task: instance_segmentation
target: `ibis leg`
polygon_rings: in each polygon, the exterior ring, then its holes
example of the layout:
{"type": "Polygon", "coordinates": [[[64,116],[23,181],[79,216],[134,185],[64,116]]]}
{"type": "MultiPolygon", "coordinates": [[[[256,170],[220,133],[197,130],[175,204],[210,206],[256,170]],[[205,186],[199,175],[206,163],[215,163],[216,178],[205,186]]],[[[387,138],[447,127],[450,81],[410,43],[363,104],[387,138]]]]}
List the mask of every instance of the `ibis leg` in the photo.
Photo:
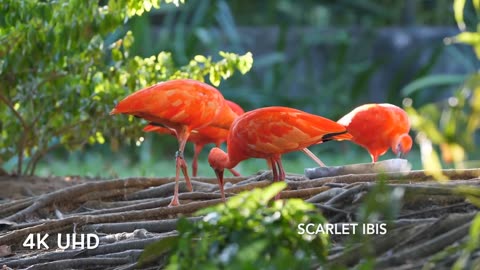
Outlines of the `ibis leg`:
{"type": "Polygon", "coordinates": [[[198,174],[197,175],[198,170],[198,159],[199,155],[202,150],[204,146],[204,144],[195,144],[194,147],[194,155],[192,163],[192,174],[195,178],[198,174]]]}
{"type": "MultiPolygon", "coordinates": [[[[278,159],[277,159],[273,165],[273,166],[278,168],[278,181],[285,181],[286,177],[286,175],[280,158],[278,159]]],[[[275,196],[275,200],[276,200],[280,199],[281,195],[280,192],[275,196]]]]}
{"type": "Polygon", "coordinates": [[[238,173],[235,169],[231,168],[233,169],[228,169],[232,174],[233,175],[239,177],[237,176],[241,176],[240,173],[238,173]]]}
{"type": "Polygon", "coordinates": [[[170,202],[169,206],[175,206],[179,205],[178,195],[180,172],[181,169],[187,185],[187,189],[191,191],[192,190],[192,186],[189,178],[187,169],[187,165],[184,159],[184,155],[183,155],[185,147],[190,131],[185,127],[178,131],[177,132],[177,138],[179,142],[179,149],[176,154],[176,175],[175,182],[174,195],[171,202],[170,202]]]}
{"type": "Polygon", "coordinates": [[[321,167],[326,167],[326,165],[314,154],[307,148],[303,148],[305,149],[302,149],[302,153],[303,152],[308,156],[316,163],[321,167]]]}

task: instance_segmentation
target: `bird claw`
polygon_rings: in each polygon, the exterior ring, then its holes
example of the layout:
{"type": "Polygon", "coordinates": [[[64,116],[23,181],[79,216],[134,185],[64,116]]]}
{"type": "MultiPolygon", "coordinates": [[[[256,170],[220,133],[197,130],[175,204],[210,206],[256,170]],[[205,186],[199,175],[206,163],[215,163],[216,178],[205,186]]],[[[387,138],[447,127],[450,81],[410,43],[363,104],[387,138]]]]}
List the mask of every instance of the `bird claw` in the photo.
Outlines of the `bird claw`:
{"type": "Polygon", "coordinates": [[[168,207],[172,207],[180,205],[178,198],[179,197],[174,196],[172,199],[172,200],[168,206],[168,207]]]}

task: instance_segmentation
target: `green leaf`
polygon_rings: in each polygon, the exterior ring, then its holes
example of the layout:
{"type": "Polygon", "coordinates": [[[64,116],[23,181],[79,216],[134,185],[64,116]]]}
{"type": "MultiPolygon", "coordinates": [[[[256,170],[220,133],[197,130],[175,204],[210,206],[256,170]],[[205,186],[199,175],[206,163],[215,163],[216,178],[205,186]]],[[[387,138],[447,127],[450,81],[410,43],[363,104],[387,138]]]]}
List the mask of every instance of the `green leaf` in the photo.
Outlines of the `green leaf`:
{"type": "Polygon", "coordinates": [[[477,17],[480,12],[480,0],[472,0],[474,8],[477,14],[477,17]]]}
{"type": "Polygon", "coordinates": [[[425,89],[431,87],[444,86],[457,84],[461,83],[465,81],[468,75],[449,75],[443,74],[445,75],[432,75],[415,80],[404,87],[401,91],[403,96],[409,96],[417,91],[425,89]]]}
{"type": "MultiPolygon", "coordinates": [[[[140,53],[138,48],[149,48],[142,55],[158,49],[151,49],[152,41],[147,36],[137,35],[136,43],[133,32],[138,33],[149,24],[147,16],[135,19],[129,27],[125,24],[132,17],[157,8],[162,1],[154,0],[102,1],[100,6],[92,4],[88,1],[68,0],[52,1],[18,1],[8,0],[6,6],[8,10],[3,21],[5,27],[0,27],[0,56],[0,77],[2,92],[8,95],[4,99],[12,101],[12,106],[0,106],[1,125],[9,128],[0,130],[0,162],[11,160],[21,151],[26,152],[24,156],[47,153],[53,141],[71,150],[87,143],[104,143],[107,136],[111,141],[130,143],[140,137],[143,123],[132,117],[120,116],[110,117],[109,112],[118,101],[134,91],[159,82],[177,78],[192,78],[203,81],[204,77],[211,76],[213,82],[217,85],[234,74],[237,70],[244,74],[251,68],[252,58],[232,53],[226,53],[216,62],[211,61],[211,56],[198,56],[197,59],[207,59],[204,63],[192,61],[183,66],[177,64],[179,56],[174,57],[168,52],[161,52],[156,55],[147,57],[133,56],[140,53]],[[17,111],[26,124],[34,123],[35,136],[27,135],[26,149],[20,148],[19,139],[23,136],[6,136],[5,133],[25,135],[16,115],[17,111]],[[127,31],[122,38],[122,30],[132,27],[134,31],[127,31]],[[51,108],[41,111],[37,108],[51,108]]],[[[177,35],[177,43],[184,46],[186,42],[183,35],[177,35]]],[[[184,1],[169,0],[178,5],[184,1]]],[[[17,174],[27,173],[20,169],[17,174]]],[[[21,163],[27,164],[31,159],[21,163]]]]}
{"type": "Polygon", "coordinates": [[[473,220],[471,225],[469,234],[470,238],[468,244],[468,250],[472,252],[480,246],[480,214],[477,214],[473,220]]]}
{"type": "Polygon", "coordinates": [[[257,261],[259,256],[261,256],[262,252],[268,245],[268,240],[266,239],[262,239],[256,241],[252,243],[247,244],[243,249],[238,252],[236,256],[241,259],[245,261],[250,261],[254,262],[257,261]]]}
{"type": "Polygon", "coordinates": [[[468,44],[473,46],[479,44],[480,42],[480,33],[476,32],[462,32],[453,37],[453,39],[456,43],[457,42],[468,44]]]}
{"type": "Polygon", "coordinates": [[[207,59],[205,56],[201,55],[196,55],[194,58],[194,60],[200,63],[204,63],[208,60],[207,59]]]}
{"type": "Polygon", "coordinates": [[[253,64],[253,56],[251,52],[247,52],[246,54],[240,57],[240,63],[238,67],[238,68],[242,74],[244,74],[246,73],[252,68],[253,64]]]}
{"type": "Polygon", "coordinates": [[[193,223],[179,223],[177,227],[180,240],[176,246],[166,269],[190,269],[194,267],[198,269],[217,269],[221,268],[244,269],[263,269],[271,266],[282,270],[286,264],[291,269],[296,269],[303,265],[307,265],[314,261],[321,262],[326,262],[328,239],[328,235],[311,235],[307,237],[299,234],[291,227],[301,223],[314,223],[318,224],[327,222],[322,215],[318,213],[314,206],[300,199],[293,199],[270,202],[272,198],[286,186],[285,182],[275,183],[270,187],[243,192],[229,199],[227,203],[208,208],[200,211],[206,215],[201,221],[193,223]],[[294,254],[290,250],[295,250],[294,254]]]}
{"type": "Polygon", "coordinates": [[[448,42],[452,42],[468,44],[468,45],[472,46],[478,58],[480,59],[480,33],[478,32],[463,32],[451,38],[447,39],[448,42]]]}
{"type": "Polygon", "coordinates": [[[144,250],[140,256],[138,261],[139,267],[143,267],[142,266],[153,262],[160,258],[162,256],[176,245],[178,241],[178,236],[169,236],[151,244],[147,245],[144,250]]]}
{"type": "Polygon", "coordinates": [[[272,199],[283,190],[287,187],[287,186],[286,182],[282,181],[281,182],[277,182],[272,184],[263,190],[261,197],[261,201],[266,202],[270,201],[272,199]]]}
{"type": "Polygon", "coordinates": [[[209,80],[213,85],[218,87],[221,81],[221,77],[219,72],[214,68],[216,67],[211,67],[210,71],[209,80]]]}
{"type": "Polygon", "coordinates": [[[480,247],[480,214],[477,214],[474,218],[471,224],[469,232],[469,239],[466,246],[462,252],[460,256],[453,265],[452,269],[457,270],[466,269],[471,257],[471,253],[480,247]]]}
{"type": "Polygon", "coordinates": [[[466,0],[454,0],[453,4],[454,16],[455,19],[460,30],[463,31],[465,30],[464,16],[463,15],[466,0]]]}

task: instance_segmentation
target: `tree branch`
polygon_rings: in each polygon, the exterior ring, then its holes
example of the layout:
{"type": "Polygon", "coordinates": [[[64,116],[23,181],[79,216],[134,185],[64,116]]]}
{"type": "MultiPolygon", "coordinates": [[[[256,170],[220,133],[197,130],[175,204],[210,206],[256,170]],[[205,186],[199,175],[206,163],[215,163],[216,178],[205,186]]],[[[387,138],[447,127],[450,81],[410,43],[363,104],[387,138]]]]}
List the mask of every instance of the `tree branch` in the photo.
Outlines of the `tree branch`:
{"type": "Polygon", "coordinates": [[[110,214],[96,215],[73,216],[57,220],[47,220],[39,225],[13,231],[0,236],[0,245],[9,245],[19,243],[20,239],[24,239],[28,234],[41,232],[44,233],[67,231],[71,231],[74,226],[78,228],[87,224],[102,223],[113,223],[127,220],[134,221],[158,219],[181,215],[190,214],[200,209],[222,203],[222,199],[213,199],[213,200],[194,202],[173,207],[162,207],[151,209],[122,212],[110,214]]]}
{"type": "Polygon", "coordinates": [[[6,104],[8,108],[12,111],[14,115],[20,122],[23,128],[23,132],[20,139],[19,139],[18,145],[19,143],[18,156],[17,175],[21,175],[22,171],[22,167],[24,147],[25,145],[27,133],[29,129],[28,125],[24,119],[14,107],[10,100],[4,95],[0,91],[0,101],[1,101],[6,104]]]}

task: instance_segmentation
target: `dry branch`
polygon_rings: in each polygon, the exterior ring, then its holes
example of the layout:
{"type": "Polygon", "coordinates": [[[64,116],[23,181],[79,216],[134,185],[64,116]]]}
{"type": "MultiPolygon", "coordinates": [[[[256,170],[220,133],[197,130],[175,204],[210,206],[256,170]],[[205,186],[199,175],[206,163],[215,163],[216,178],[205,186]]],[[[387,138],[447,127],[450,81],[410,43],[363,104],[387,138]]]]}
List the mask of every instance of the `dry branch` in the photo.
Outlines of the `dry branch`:
{"type": "Polygon", "coordinates": [[[402,263],[408,260],[413,260],[434,254],[434,253],[439,251],[452,244],[467,235],[471,224],[471,222],[468,222],[444,234],[439,235],[433,239],[426,241],[414,247],[410,247],[385,258],[381,258],[376,261],[376,266],[381,268],[387,266],[397,265],[402,263]]]}
{"type": "Polygon", "coordinates": [[[229,188],[225,188],[225,193],[227,196],[227,193],[239,193],[244,191],[251,190],[255,188],[260,188],[265,187],[271,184],[272,182],[269,180],[261,180],[263,181],[255,182],[251,182],[247,184],[243,185],[237,185],[229,188]]]}
{"type": "Polygon", "coordinates": [[[59,260],[51,262],[45,263],[39,263],[27,268],[29,270],[49,270],[80,269],[86,269],[90,267],[94,267],[98,268],[100,266],[104,268],[114,266],[135,262],[138,259],[135,257],[117,257],[113,258],[95,257],[90,258],[79,258],[63,260],[59,260]]]}
{"type": "Polygon", "coordinates": [[[311,188],[304,189],[298,190],[288,190],[282,191],[280,196],[282,199],[295,198],[308,198],[328,190],[331,188],[327,186],[323,186],[325,187],[311,188]]]}
{"type": "Polygon", "coordinates": [[[105,181],[88,182],[79,185],[66,188],[42,195],[31,205],[25,209],[16,213],[6,218],[7,220],[14,221],[19,221],[26,220],[29,216],[34,215],[37,210],[43,207],[45,207],[57,202],[68,202],[75,198],[87,193],[99,190],[122,188],[125,189],[136,187],[144,188],[146,187],[162,185],[173,181],[173,178],[128,178],[126,179],[121,179],[105,181]]]}
{"type": "Polygon", "coordinates": [[[306,200],[307,202],[314,203],[318,203],[326,201],[334,197],[339,194],[344,192],[347,189],[339,188],[330,188],[329,190],[322,192],[306,200]]]}
{"type": "Polygon", "coordinates": [[[333,206],[340,203],[344,204],[346,200],[356,195],[357,193],[368,190],[373,187],[373,185],[369,183],[363,183],[363,184],[355,186],[355,187],[348,189],[332,198],[325,203],[325,205],[332,206],[333,206]]]}
{"type": "MultiPolygon", "coordinates": [[[[100,210],[94,210],[84,213],[90,215],[97,215],[111,213],[123,212],[135,210],[141,210],[167,206],[171,200],[170,198],[161,198],[156,200],[119,207],[112,208],[100,210]]],[[[216,193],[194,192],[188,193],[180,193],[178,198],[182,201],[187,200],[205,200],[220,199],[221,195],[216,193]]]]}
{"type": "Polygon", "coordinates": [[[97,200],[101,199],[104,200],[118,198],[125,199],[128,195],[138,191],[143,190],[143,188],[141,187],[132,187],[130,188],[126,188],[99,190],[92,192],[87,193],[78,197],[73,200],[72,199],[72,203],[85,202],[93,200],[97,200]]]}
{"type": "Polygon", "coordinates": [[[428,214],[432,214],[447,211],[453,209],[462,207],[471,206],[471,204],[467,202],[462,202],[456,204],[439,207],[418,211],[417,211],[407,214],[402,215],[398,217],[399,219],[416,217],[417,216],[422,216],[428,214]]]}
{"type": "Polygon", "coordinates": [[[107,209],[111,208],[115,208],[134,205],[143,203],[152,202],[157,200],[160,198],[148,198],[144,199],[135,200],[123,201],[98,201],[100,200],[87,201],[83,204],[81,206],[77,211],[83,212],[84,211],[90,211],[107,209]]]}
{"type": "Polygon", "coordinates": [[[0,210],[0,216],[4,217],[6,215],[18,212],[18,211],[26,208],[32,204],[33,200],[26,200],[17,203],[5,206],[6,205],[2,205],[2,207],[0,210]]]}
{"type": "Polygon", "coordinates": [[[439,219],[435,218],[431,218],[411,219],[399,219],[401,218],[394,220],[385,221],[382,223],[387,223],[392,226],[392,227],[397,228],[404,226],[410,225],[421,224],[430,224],[437,221],[439,219]]]}
{"type": "MultiPolygon", "coordinates": [[[[149,198],[156,198],[165,197],[169,196],[173,194],[175,182],[171,182],[157,187],[154,187],[139,191],[125,196],[125,200],[135,200],[149,198]]],[[[208,192],[213,190],[218,189],[218,185],[216,185],[194,181],[191,181],[194,191],[208,192]]],[[[187,184],[183,181],[179,183],[179,192],[183,193],[188,191],[186,185],[187,184]]]]}
{"type": "MultiPolygon", "coordinates": [[[[191,177],[191,181],[194,181],[202,183],[213,184],[215,185],[219,183],[218,182],[217,178],[213,177],[215,178],[208,177],[210,178],[204,177],[191,177]]],[[[240,176],[238,177],[225,177],[224,179],[224,183],[230,183],[235,184],[248,179],[252,177],[253,176],[240,176]]]]}
{"type": "MultiPolygon", "coordinates": [[[[370,243],[374,243],[370,247],[375,255],[382,254],[388,250],[407,235],[409,235],[412,233],[425,226],[427,226],[423,224],[417,225],[407,226],[389,231],[387,235],[379,236],[372,238],[370,243]]],[[[343,252],[332,255],[329,259],[329,264],[333,266],[334,265],[344,265],[351,266],[359,262],[365,254],[366,248],[363,244],[357,244],[351,248],[343,250],[343,252]]]]}
{"type": "MultiPolygon", "coordinates": [[[[101,223],[97,224],[85,225],[82,229],[83,233],[84,232],[104,233],[109,234],[126,232],[130,232],[139,229],[144,229],[150,232],[160,233],[172,231],[176,229],[176,225],[178,221],[178,218],[174,219],[167,219],[155,221],[132,222],[116,223],[101,223]]],[[[201,220],[202,217],[189,217],[187,219],[193,222],[196,221],[201,220]]]]}
{"type": "Polygon", "coordinates": [[[351,212],[336,208],[326,205],[317,203],[313,204],[319,209],[322,210],[333,211],[331,212],[341,213],[346,215],[350,215],[351,213],[351,212]]]}
{"type": "Polygon", "coordinates": [[[273,180],[272,173],[271,171],[261,171],[256,175],[251,177],[243,181],[237,183],[238,186],[245,185],[249,184],[253,182],[257,182],[265,180],[273,180]]]}
{"type": "Polygon", "coordinates": [[[466,214],[452,214],[440,219],[433,223],[429,226],[410,235],[401,241],[394,247],[393,251],[397,251],[404,247],[408,244],[422,242],[424,240],[441,234],[470,222],[473,218],[474,214],[470,213],[466,214]]]}
{"type": "Polygon", "coordinates": [[[71,250],[66,250],[62,252],[50,252],[32,257],[28,257],[17,259],[9,259],[4,262],[7,265],[11,267],[18,267],[32,265],[48,261],[63,260],[71,259],[81,257],[94,256],[112,254],[118,254],[126,251],[143,249],[147,245],[167,237],[175,235],[174,233],[165,233],[146,239],[137,239],[106,244],[100,246],[95,249],[71,250]]]}
{"type": "MultiPolygon", "coordinates": [[[[401,176],[397,173],[383,173],[379,174],[375,173],[369,174],[361,174],[351,175],[353,174],[332,177],[328,177],[313,179],[305,181],[289,182],[289,188],[302,188],[322,186],[328,183],[344,183],[367,182],[373,182],[380,179],[386,180],[401,180],[411,182],[419,182],[433,180],[435,179],[423,171],[412,171],[409,173],[401,176]]],[[[451,180],[463,180],[472,179],[480,177],[480,169],[468,169],[464,170],[447,170],[441,171],[451,180]]]]}
{"type": "MultiPolygon", "coordinates": [[[[174,177],[164,178],[136,178],[89,182],[36,197],[4,203],[0,209],[0,217],[9,215],[8,220],[18,222],[0,233],[0,245],[11,245],[13,252],[23,242],[29,233],[44,233],[67,232],[96,233],[100,238],[100,246],[92,250],[66,250],[62,252],[44,251],[4,258],[2,263],[14,268],[24,268],[32,264],[39,269],[58,269],[77,265],[81,268],[88,267],[95,268],[136,269],[135,260],[119,261],[128,257],[137,258],[145,246],[157,240],[174,234],[178,218],[183,215],[194,222],[203,217],[188,217],[192,212],[221,202],[216,178],[192,177],[195,192],[187,192],[184,181],[180,182],[180,195],[181,205],[177,207],[167,207],[173,194],[174,177]],[[53,220],[37,220],[43,216],[54,217],[53,212],[56,206],[60,206],[64,216],[53,220]],[[103,260],[105,265],[92,266],[99,260],[103,260]]],[[[378,268],[411,269],[406,266],[420,266],[434,253],[465,238],[468,227],[477,209],[455,190],[461,184],[480,185],[480,170],[445,170],[444,174],[455,180],[440,184],[422,172],[416,171],[401,177],[397,174],[382,174],[348,175],[309,180],[301,175],[287,175],[286,180],[289,188],[281,193],[281,198],[302,198],[314,204],[323,212],[331,223],[339,221],[357,222],[356,217],[359,200],[377,185],[376,180],[382,178],[389,189],[400,188],[405,191],[399,217],[395,220],[382,221],[389,225],[387,235],[363,236],[372,240],[371,245],[357,244],[347,248],[343,246],[348,236],[333,236],[335,251],[330,250],[330,264],[343,263],[352,266],[360,262],[368,250],[380,259],[378,268]],[[413,259],[410,264],[404,263],[405,259],[413,259]],[[456,212],[466,212],[466,214],[450,214],[456,212]],[[439,214],[446,215],[438,219],[439,214]]],[[[271,171],[263,171],[254,176],[225,178],[225,190],[228,195],[271,185],[271,171]]],[[[443,264],[458,258],[458,252],[442,259],[443,264]]]]}
{"type": "Polygon", "coordinates": [[[91,215],[74,216],[59,220],[51,220],[39,225],[14,231],[6,234],[0,237],[0,245],[7,244],[17,244],[21,241],[30,233],[50,232],[54,229],[56,231],[60,229],[64,230],[68,228],[73,229],[73,226],[82,226],[86,224],[123,222],[127,221],[155,219],[164,218],[175,215],[192,213],[202,208],[220,203],[220,198],[215,200],[197,202],[171,207],[163,207],[152,209],[137,211],[132,211],[110,214],[90,216],[91,215]]]}

